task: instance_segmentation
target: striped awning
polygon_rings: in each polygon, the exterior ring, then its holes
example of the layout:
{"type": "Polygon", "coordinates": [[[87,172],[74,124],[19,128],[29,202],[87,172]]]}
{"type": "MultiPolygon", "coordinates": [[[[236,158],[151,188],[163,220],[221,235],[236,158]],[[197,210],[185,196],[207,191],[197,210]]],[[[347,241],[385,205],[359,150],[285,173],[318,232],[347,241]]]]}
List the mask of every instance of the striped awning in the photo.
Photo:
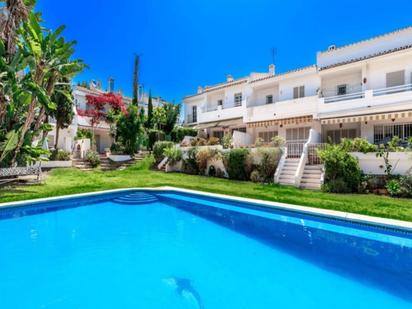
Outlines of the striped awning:
{"type": "Polygon", "coordinates": [[[298,124],[302,124],[310,122],[314,121],[313,120],[313,115],[309,115],[307,116],[296,117],[288,118],[271,120],[247,123],[248,128],[264,127],[282,125],[288,125],[292,124],[293,125],[298,124]]]}
{"type": "Polygon", "coordinates": [[[371,121],[374,121],[398,119],[412,117],[412,110],[408,111],[404,111],[387,113],[380,113],[354,116],[338,117],[321,119],[321,124],[330,124],[351,123],[371,121]]]}

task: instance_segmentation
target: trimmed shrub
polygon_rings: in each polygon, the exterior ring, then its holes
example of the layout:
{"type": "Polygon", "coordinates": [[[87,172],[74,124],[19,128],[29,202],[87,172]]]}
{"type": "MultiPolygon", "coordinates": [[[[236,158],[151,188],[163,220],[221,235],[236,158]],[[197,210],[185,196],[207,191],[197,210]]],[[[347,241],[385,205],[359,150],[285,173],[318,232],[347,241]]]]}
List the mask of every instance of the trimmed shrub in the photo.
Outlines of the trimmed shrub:
{"type": "Polygon", "coordinates": [[[183,140],[185,136],[189,136],[196,137],[197,135],[197,130],[190,128],[179,127],[175,127],[171,133],[171,138],[173,142],[179,143],[183,140]]]}
{"type": "Polygon", "coordinates": [[[88,150],[86,153],[86,159],[90,164],[93,168],[94,168],[100,165],[100,157],[98,153],[96,151],[92,150],[88,150]]]}
{"type": "Polygon", "coordinates": [[[163,155],[169,159],[168,162],[172,165],[182,160],[182,150],[175,146],[172,147],[164,149],[163,155]]]}
{"type": "Polygon", "coordinates": [[[55,150],[51,153],[50,160],[53,161],[68,161],[71,159],[70,154],[70,153],[60,149],[59,150],[55,150]]]}
{"type": "Polygon", "coordinates": [[[228,173],[229,174],[229,178],[239,180],[246,180],[250,179],[251,163],[248,158],[250,153],[249,149],[241,148],[239,149],[234,149],[227,153],[225,160],[225,166],[228,173]]]}
{"type": "Polygon", "coordinates": [[[173,142],[163,141],[157,141],[153,146],[153,153],[156,163],[158,163],[163,160],[164,156],[164,152],[166,148],[170,148],[174,146],[174,144],[173,142]]]}
{"type": "Polygon", "coordinates": [[[323,187],[324,191],[339,193],[344,193],[359,192],[362,178],[362,174],[357,160],[349,154],[345,148],[340,145],[327,145],[325,149],[319,151],[319,155],[325,166],[325,184],[323,187]]]}

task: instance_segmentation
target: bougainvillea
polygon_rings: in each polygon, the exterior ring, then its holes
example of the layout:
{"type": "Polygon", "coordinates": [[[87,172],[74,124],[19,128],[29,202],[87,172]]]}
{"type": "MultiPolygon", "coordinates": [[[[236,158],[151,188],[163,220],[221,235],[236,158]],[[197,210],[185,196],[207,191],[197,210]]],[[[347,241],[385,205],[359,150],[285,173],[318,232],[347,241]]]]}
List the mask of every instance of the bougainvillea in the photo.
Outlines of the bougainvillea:
{"type": "Polygon", "coordinates": [[[105,110],[105,106],[108,105],[116,112],[120,112],[126,115],[127,113],[127,109],[125,104],[123,101],[121,96],[113,93],[107,93],[97,96],[91,95],[87,95],[86,98],[88,105],[92,108],[84,110],[82,109],[77,109],[78,114],[81,116],[89,117],[91,125],[94,126],[98,124],[103,120],[106,120],[107,114],[105,110]]]}

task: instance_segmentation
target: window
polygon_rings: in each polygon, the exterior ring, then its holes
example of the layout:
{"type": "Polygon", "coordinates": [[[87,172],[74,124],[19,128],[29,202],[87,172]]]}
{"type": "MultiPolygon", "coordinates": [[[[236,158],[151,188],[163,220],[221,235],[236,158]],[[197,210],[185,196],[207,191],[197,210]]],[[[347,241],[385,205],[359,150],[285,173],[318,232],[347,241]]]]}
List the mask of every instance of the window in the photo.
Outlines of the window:
{"type": "Polygon", "coordinates": [[[263,140],[264,143],[270,143],[272,140],[272,138],[278,136],[278,131],[266,131],[264,132],[260,132],[258,133],[258,137],[263,140]]]}
{"type": "Polygon", "coordinates": [[[385,125],[375,125],[374,128],[374,142],[375,144],[386,143],[391,140],[394,136],[398,136],[401,139],[405,141],[406,140],[410,137],[412,137],[412,123],[407,123],[407,124],[385,125]]]}
{"type": "Polygon", "coordinates": [[[213,137],[219,138],[220,141],[222,139],[224,135],[224,131],[213,131],[212,134],[213,137]]]}
{"type": "Polygon", "coordinates": [[[197,106],[192,106],[192,122],[197,122],[197,106]]]}
{"type": "Polygon", "coordinates": [[[400,86],[405,84],[405,71],[403,70],[400,71],[392,72],[386,74],[386,87],[391,87],[400,86]]]}
{"type": "Polygon", "coordinates": [[[294,87],[293,90],[293,98],[296,99],[305,97],[305,86],[300,86],[298,87],[294,87]]]}
{"type": "Polygon", "coordinates": [[[242,93],[238,93],[234,95],[234,105],[237,106],[241,106],[242,104],[242,93]]]}
{"type": "Polygon", "coordinates": [[[223,100],[218,100],[217,103],[218,106],[222,106],[223,104],[223,100]]]}
{"type": "Polygon", "coordinates": [[[326,133],[326,141],[324,142],[331,142],[335,144],[339,144],[343,138],[353,139],[357,137],[357,129],[339,129],[335,130],[328,130],[326,133]]]}
{"type": "Polygon", "coordinates": [[[272,104],[273,102],[273,95],[267,95],[266,98],[266,104],[272,104]]]}
{"type": "Polygon", "coordinates": [[[347,85],[345,84],[343,85],[338,85],[337,88],[337,95],[346,95],[347,93],[347,85]]]}
{"type": "Polygon", "coordinates": [[[295,128],[287,129],[286,132],[286,141],[290,141],[305,142],[308,140],[309,136],[310,127],[305,127],[301,128],[295,128]]]}
{"type": "Polygon", "coordinates": [[[233,127],[232,132],[237,131],[241,132],[246,133],[246,127],[243,127],[239,128],[234,128],[233,127]]]}

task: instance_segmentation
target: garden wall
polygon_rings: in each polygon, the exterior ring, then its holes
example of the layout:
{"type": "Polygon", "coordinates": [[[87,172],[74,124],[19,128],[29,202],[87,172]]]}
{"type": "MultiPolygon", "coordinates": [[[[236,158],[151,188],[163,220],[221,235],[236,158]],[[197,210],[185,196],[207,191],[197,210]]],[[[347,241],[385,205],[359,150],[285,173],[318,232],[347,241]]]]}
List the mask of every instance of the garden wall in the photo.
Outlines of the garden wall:
{"type": "MultiPolygon", "coordinates": [[[[351,155],[358,159],[360,167],[365,174],[372,175],[385,175],[385,166],[384,159],[376,156],[376,153],[368,153],[352,152],[351,155]]],[[[393,152],[389,154],[389,161],[392,166],[392,174],[397,175],[405,175],[412,166],[412,152],[393,152]]]]}

